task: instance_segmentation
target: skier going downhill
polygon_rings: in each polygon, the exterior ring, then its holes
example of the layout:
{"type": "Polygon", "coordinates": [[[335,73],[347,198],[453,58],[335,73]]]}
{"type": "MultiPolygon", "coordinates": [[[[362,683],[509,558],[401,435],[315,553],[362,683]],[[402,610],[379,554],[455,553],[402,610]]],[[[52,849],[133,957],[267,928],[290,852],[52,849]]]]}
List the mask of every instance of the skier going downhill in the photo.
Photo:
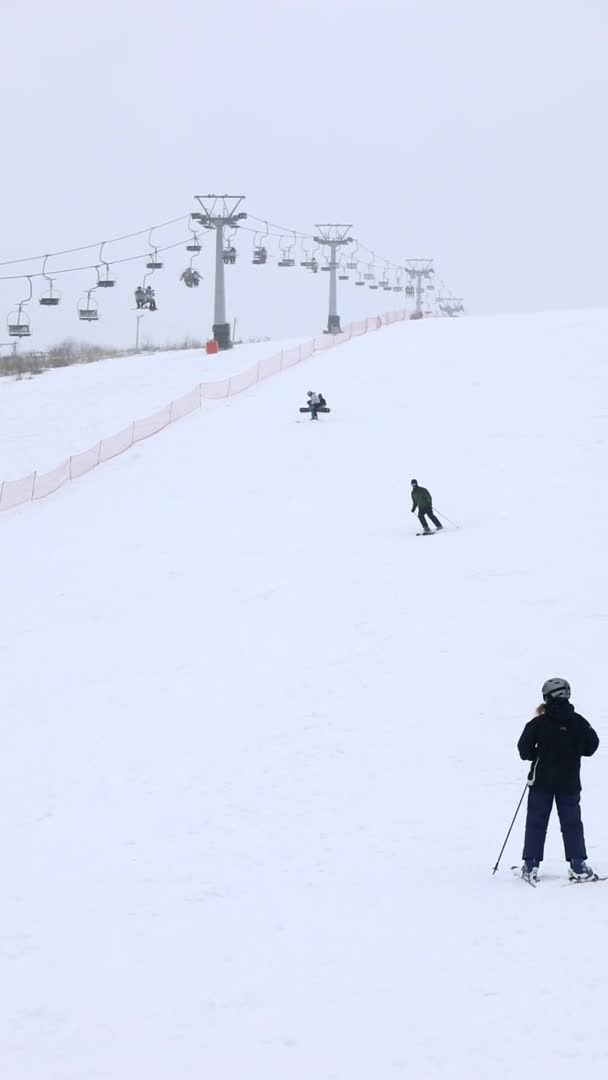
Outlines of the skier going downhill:
{"type": "Polygon", "coordinates": [[[412,491],[412,513],[418,512],[418,516],[424,533],[431,533],[426,519],[427,515],[435,526],[436,530],[441,530],[443,526],[433,512],[432,497],[430,493],[426,488],[419,486],[416,479],[411,479],[412,491]]]}
{"type": "Polygon", "coordinates": [[[565,679],[553,678],[546,681],[542,688],[544,704],[540,706],[535,717],[526,725],[518,743],[521,759],[532,762],[528,778],[529,789],[523,856],[522,877],[534,884],[538,879],[538,869],[543,857],[546,834],[554,799],[557,807],[570,879],[576,881],[597,880],[597,876],[588,864],[580,805],[580,757],[593,755],[599,746],[598,736],[586,719],[577,713],[570,701],[571,687],[565,679]]]}

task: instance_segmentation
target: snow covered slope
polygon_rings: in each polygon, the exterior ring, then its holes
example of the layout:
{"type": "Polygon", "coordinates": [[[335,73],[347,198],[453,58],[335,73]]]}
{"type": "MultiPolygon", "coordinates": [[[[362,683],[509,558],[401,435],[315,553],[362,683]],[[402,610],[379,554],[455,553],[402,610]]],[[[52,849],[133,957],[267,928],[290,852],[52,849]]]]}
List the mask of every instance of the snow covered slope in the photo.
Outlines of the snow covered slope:
{"type": "Polygon", "coordinates": [[[93,363],[53,369],[31,378],[20,380],[0,377],[0,481],[19,478],[34,470],[42,471],[54,467],[71,454],[78,453],[120,430],[132,421],[162,408],[172,399],[188,392],[201,381],[219,379],[242,370],[282,348],[287,343],[266,341],[238,346],[230,352],[208,356],[199,348],[111,358],[93,363]]]}
{"type": "Polygon", "coordinates": [[[526,778],[514,746],[548,676],[569,677],[577,705],[598,729],[603,745],[584,767],[584,814],[592,864],[607,871],[605,652],[607,619],[607,312],[401,324],[319,356],[231,401],[196,414],[42,503],[11,512],[1,522],[4,747],[1,759],[3,887],[0,1068],[12,1080],[391,1080],[603,1076],[608,1055],[602,975],[608,962],[608,885],[566,886],[558,829],[553,822],[543,883],[535,892],[511,876],[507,866],[519,859],[523,820],[518,823],[498,876],[490,873],[526,778]],[[463,527],[429,539],[417,539],[408,496],[410,476],[431,488],[438,508],[463,527]],[[296,411],[308,388],[323,390],[333,412],[314,425],[296,411]]]}

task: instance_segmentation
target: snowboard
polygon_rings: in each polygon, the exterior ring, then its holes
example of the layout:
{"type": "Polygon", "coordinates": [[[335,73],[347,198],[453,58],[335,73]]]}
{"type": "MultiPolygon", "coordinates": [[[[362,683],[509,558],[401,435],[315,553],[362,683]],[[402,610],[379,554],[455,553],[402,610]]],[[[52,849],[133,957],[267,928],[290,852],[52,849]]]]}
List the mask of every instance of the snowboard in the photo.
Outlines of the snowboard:
{"type": "MultiPolygon", "coordinates": [[[[330,413],[330,408],[326,406],[319,406],[315,409],[317,413],[330,413]]],[[[302,413],[308,413],[311,411],[309,407],[300,407],[299,411],[302,413]]]]}

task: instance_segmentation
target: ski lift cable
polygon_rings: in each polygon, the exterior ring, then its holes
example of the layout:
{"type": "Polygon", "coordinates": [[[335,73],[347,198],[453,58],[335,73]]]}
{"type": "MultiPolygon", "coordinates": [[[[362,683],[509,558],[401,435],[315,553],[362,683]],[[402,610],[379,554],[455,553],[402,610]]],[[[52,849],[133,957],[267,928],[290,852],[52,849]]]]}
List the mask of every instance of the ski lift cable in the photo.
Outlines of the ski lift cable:
{"type": "MultiPolygon", "coordinates": [[[[82,266],[53,270],[51,275],[54,277],[61,275],[81,272],[89,270],[96,270],[100,264],[95,263],[82,266]]],[[[113,260],[112,265],[116,265],[131,262],[140,261],[150,257],[150,251],[148,250],[140,254],[113,260]]],[[[29,278],[38,278],[44,276],[41,271],[32,274],[6,275],[0,276],[0,281],[26,280],[29,278]]],[[[182,247],[186,240],[182,239],[179,242],[157,248],[156,251],[160,253],[182,247]]]]}
{"type": "MultiPolygon", "coordinates": [[[[95,248],[99,248],[101,243],[108,245],[146,234],[158,229],[164,228],[177,223],[190,220],[192,215],[188,214],[162,223],[113,238],[102,242],[98,241],[93,243],[59,251],[47,253],[46,258],[50,258],[77,253],[95,248]]],[[[46,256],[41,254],[31,257],[0,261],[0,266],[6,266],[15,265],[23,263],[42,260],[46,256]]],[[[18,275],[25,277],[26,275],[18,275]]],[[[111,260],[114,262],[118,260],[111,260]]]]}

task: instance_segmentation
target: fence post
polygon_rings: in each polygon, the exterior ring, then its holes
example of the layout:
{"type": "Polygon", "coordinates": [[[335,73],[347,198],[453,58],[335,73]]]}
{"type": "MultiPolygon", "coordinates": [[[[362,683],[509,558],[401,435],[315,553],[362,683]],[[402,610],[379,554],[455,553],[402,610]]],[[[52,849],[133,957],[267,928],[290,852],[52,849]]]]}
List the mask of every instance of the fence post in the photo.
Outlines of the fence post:
{"type": "Polygon", "coordinates": [[[35,487],[36,483],[37,473],[38,472],[34,471],[33,476],[32,489],[30,497],[30,501],[34,499],[35,487]]]}
{"type": "Polygon", "coordinates": [[[171,401],[170,405],[169,414],[169,419],[168,424],[170,425],[173,421],[173,411],[174,401],[171,401]]]}
{"type": "Polygon", "coordinates": [[[281,358],[280,369],[282,372],[283,368],[284,355],[284,351],[282,348],[281,353],[281,358]]]}
{"type": "Polygon", "coordinates": [[[100,464],[101,456],[102,440],[100,440],[98,444],[98,456],[97,463],[95,464],[99,465],[100,464]]]}

